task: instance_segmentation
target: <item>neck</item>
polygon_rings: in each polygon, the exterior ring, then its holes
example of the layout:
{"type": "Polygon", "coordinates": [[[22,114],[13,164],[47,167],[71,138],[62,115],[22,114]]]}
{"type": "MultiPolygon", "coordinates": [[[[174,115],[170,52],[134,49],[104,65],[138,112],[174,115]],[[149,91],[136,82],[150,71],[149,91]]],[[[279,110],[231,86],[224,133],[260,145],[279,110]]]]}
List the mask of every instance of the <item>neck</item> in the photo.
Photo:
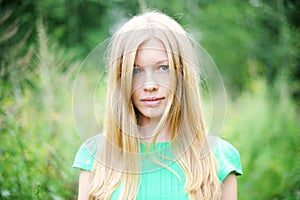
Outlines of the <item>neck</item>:
{"type": "MultiPolygon", "coordinates": [[[[151,141],[154,136],[155,132],[156,127],[157,128],[160,121],[160,119],[147,119],[149,120],[144,120],[140,122],[139,132],[143,138],[143,140],[147,142],[151,141]]],[[[166,142],[171,141],[171,138],[169,126],[165,125],[160,131],[158,134],[156,141],[157,142],[166,142]]]]}

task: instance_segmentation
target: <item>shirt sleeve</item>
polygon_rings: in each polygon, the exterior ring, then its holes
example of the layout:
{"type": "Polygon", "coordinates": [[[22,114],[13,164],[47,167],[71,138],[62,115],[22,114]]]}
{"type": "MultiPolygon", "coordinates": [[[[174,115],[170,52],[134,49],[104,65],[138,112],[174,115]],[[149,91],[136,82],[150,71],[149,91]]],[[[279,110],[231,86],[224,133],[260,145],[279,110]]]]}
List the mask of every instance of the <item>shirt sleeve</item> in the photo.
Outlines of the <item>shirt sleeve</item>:
{"type": "Polygon", "coordinates": [[[91,171],[92,171],[93,166],[95,158],[97,151],[97,144],[99,136],[100,135],[97,135],[91,138],[90,138],[83,143],[77,152],[72,166],[73,168],[77,168],[82,170],[91,171]]]}
{"type": "Polygon", "coordinates": [[[233,146],[228,142],[224,140],[219,138],[217,141],[214,151],[214,154],[216,158],[218,166],[218,174],[219,180],[223,182],[227,176],[231,173],[235,173],[237,175],[241,175],[243,174],[242,169],[240,157],[239,153],[235,147],[233,146]]]}

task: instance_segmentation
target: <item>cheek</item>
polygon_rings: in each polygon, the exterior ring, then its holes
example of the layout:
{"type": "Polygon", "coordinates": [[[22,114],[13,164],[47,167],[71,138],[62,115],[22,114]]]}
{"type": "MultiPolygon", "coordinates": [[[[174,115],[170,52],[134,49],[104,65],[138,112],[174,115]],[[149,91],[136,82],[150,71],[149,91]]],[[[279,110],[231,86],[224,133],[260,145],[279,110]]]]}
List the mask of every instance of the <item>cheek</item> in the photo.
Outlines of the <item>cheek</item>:
{"type": "Polygon", "coordinates": [[[144,82],[143,83],[143,79],[144,81],[143,76],[139,75],[139,76],[134,77],[132,81],[132,95],[138,91],[136,90],[140,90],[141,87],[142,89],[144,82]]]}
{"type": "Polygon", "coordinates": [[[160,87],[163,87],[161,88],[165,91],[168,91],[166,90],[170,91],[171,85],[170,76],[168,74],[164,74],[162,75],[158,78],[158,79],[160,87]]]}
{"type": "Polygon", "coordinates": [[[165,88],[164,90],[164,94],[165,93],[167,97],[169,97],[171,93],[171,90],[169,88],[165,88]]]}
{"type": "Polygon", "coordinates": [[[137,92],[136,90],[132,92],[131,98],[132,102],[135,107],[137,106],[138,100],[139,99],[138,96],[138,90],[137,92]]]}

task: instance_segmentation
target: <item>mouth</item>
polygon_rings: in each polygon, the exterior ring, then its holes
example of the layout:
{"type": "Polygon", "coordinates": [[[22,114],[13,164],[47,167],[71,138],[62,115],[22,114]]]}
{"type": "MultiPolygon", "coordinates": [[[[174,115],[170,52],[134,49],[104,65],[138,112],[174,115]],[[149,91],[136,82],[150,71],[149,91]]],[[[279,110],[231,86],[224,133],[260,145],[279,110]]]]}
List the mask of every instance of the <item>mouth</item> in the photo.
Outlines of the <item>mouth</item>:
{"type": "Polygon", "coordinates": [[[145,98],[140,100],[145,104],[145,105],[150,106],[152,107],[160,104],[165,98],[163,97],[158,97],[160,98],[156,97],[151,97],[149,98],[145,98]]]}

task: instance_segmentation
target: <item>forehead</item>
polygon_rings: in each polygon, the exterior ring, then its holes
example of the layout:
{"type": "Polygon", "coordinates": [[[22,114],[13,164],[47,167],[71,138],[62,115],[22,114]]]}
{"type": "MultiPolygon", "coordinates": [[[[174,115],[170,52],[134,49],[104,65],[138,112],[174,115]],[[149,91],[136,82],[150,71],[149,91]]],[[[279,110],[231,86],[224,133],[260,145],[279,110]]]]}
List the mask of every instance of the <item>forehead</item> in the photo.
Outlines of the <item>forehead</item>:
{"type": "Polygon", "coordinates": [[[150,64],[155,63],[162,61],[168,61],[168,58],[165,46],[164,45],[160,40],[154,38],[146,41],[139,46],[135,59],[135,64],[140,65],[150,64]]]}
{"type": "Polygon", "coordinates": [[[149,49],[156,49],[165,50],[164,44],[158,39],[156,38],[151,38],[147,40],[142,43],[138,48],[138,50],[149,49]]]}

